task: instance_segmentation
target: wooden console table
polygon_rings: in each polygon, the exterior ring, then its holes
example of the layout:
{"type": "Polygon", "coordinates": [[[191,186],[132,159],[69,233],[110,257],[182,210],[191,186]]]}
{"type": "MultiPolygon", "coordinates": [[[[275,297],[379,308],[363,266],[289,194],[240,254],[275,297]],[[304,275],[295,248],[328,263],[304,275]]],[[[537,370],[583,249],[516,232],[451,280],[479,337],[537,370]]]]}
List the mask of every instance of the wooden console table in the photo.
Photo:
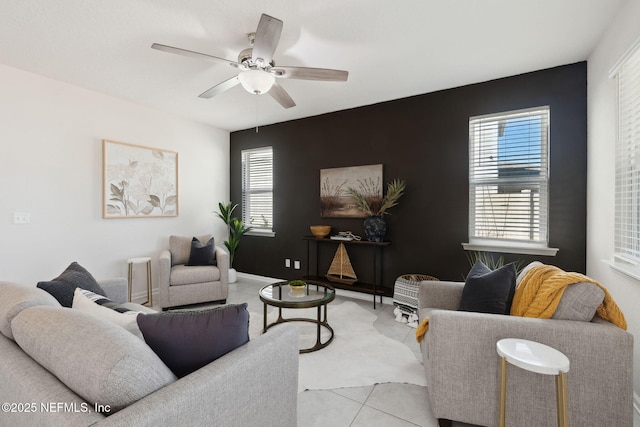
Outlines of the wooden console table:
{"type": "Polygon", "coordinates": [[[329,284],[335,288],[348,290],[370,294],[373,296],[373,307],[376,308],[376,296],[380,296],[380,304],[385,291],[384,287],[381,284],[382,280],[383,266],[383,261],[382,252],[384,247],[392,243],[387,241],[379,242],[373,242],[361,240],[342,240],[326,238],[317,238],[313,236],[304,236],[303,239],[307,241],[307,275],[303,279],[329,284]],[[373,284],[365,283],[359,281],[353,284],[343,284],[331,281],[319,273],[319,251],[318,245],[321,243],[327,243],[337,245],[342,243],[348,246],[370,247],[373,251],[373,284]],[[315,244],[316,254],[316,267],[315,276],[310,273],[310,264],[311,252],[310,247],[313,242],[315,244]]]}

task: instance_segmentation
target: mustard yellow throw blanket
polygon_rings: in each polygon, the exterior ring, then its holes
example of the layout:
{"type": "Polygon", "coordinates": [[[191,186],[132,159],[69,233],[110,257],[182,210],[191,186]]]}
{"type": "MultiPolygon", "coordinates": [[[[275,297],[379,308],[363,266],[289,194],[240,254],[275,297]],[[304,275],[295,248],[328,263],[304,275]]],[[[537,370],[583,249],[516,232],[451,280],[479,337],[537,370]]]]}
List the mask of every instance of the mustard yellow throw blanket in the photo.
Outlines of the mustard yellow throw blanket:
{"type": "MultiPolygon", "coordinates": [[[[564,292],[568,285],[583,282],[590,282],[600,287],[605,293],[604,299],[596,311],[598,316],[625,330],[627,329],[627,324],[623,314],[606,288],[596,281],[579,273],[571,272],[566,272],[557,267],[549,265],[540,265],[531,268],[524,276],[514,295],[510,315],[516,316],[548,319],[552,317],[556,310],[564,292]]],[[[429,318],[425,318],[416,330],[416,340],[421,342],[429,326],[429,318]]]]}

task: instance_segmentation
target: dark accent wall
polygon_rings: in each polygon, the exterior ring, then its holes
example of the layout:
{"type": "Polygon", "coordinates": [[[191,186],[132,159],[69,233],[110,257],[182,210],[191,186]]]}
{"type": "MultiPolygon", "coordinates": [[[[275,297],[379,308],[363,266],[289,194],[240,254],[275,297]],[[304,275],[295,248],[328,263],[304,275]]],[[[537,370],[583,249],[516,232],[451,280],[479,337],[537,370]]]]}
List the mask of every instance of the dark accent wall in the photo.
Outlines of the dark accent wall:
{"type": "MultiPolygon", "coordinates": [[[[393,243],[384,250],[383,286],[392,288],[397,276],[408,273],[430,274],[444,280],[460,280],[470,269],[462,243],[468,241],[468,119],[473,116],[546,105],[550,105],[550,192],[549,245],[560,249],[555,257],[504,255],[507,261],[519,259],[525,262],[535,259],[556,265],[566,270],[585,273],[586,267],[587,97],[587,62],[572,64],[496,80],[268,126],[230,133],[231,195],[233,202],[241,203],[241,150],[272,145],[274,152],[274,220],[275,238],[245,236],[241,242],[234,264],[238,271],[287,279],[297,278],[306,273],[306,241],[301,238],[310,234],[308,225],[327,224],[339,231],[350,230],[363,236],[362,219],[321,218],[319,201],[320,169],[383,163],[385,183],[396,177],[404,179],[407,184],[405,195],[386,218],[388,224],[387,239],[393,243]],[[302,261],[302,270],[284,267],[284,258],[302,261]]],[[[362,250],[348,249],[356,272],[362,280],[371,280],[371,255],[362,250]]],[[[320,263],[325,272],[336,246],[325,244],[320,263]]]]}

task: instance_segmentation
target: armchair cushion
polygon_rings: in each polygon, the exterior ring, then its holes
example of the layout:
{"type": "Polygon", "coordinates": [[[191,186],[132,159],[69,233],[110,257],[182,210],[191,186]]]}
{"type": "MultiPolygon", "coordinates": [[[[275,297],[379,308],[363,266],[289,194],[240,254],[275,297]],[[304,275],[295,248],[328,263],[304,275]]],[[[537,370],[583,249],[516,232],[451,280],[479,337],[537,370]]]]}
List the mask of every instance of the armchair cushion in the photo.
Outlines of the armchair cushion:
{"type": "Polygon", "coordinates": [[[514,264],[508,264],[498,269],[493,271],[480,261],[477,261],[472,268],[467,277],[460,302],[459,310],[499,314],[509,314],[515,290],[515,285],[516,273],[514,264]]]}
{"type": "Polygon", "coordinates": [[[248,329],[249,325],[249,314],[247,310],[247,303],[237,305],[230,305],[203,311],[171,312],[152,314],[142,314],[138,316],[137,321],[147,343],[173,372],[176,376],[181,377],[185,376],[249,341],[248,329]]]}
{"type": "Polygon", "coordinates": [[[76,288],[82,288],[103,296],[107,296],[105,292],[90,273],[76,262],[72,262],[58,277],[50,281],[42,281],[37,284],[38,287],[46,291],[55,297],[62,306],[71,308],[73,302],[74,292],[76,288]]]}
{"type": "Polygon", "coordinates": [[[196,237],[192,237],[189,259],[186,265],[189,266],[196,266],[217,265],[215,254],[215,240],[213,237],[205,244],[201,243],[196,237]]]}
{"type": "Polygon", "coordinates": [[[171,286],[189,285],[196,283],[201,283],[219,281],[220,279],[220,269],[214,266],[196,266],[176,265],[171,269],[170,276],[170,280],[171,286]]]}

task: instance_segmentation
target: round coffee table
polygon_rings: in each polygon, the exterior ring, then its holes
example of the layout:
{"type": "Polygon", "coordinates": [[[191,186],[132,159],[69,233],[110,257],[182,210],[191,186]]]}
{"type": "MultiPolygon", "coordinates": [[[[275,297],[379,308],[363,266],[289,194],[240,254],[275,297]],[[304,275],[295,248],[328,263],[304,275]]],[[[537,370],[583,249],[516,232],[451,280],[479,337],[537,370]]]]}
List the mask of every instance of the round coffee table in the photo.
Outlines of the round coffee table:
{"type": "Polygon", "coordinates": [[[330,285],[307,281],[306,289],[299,291],[290,289],[287,281],[283,281],[265,286],[259,292],[260,300],[264,302],[263,332],[276,325],[281,323],[298,321],[315,323],[317,326],[316,343],[311,347],[299,350],[301,354],[315,351],[323,348],[330,344],[334,336],[334,332],[327,320],[327,304],[335,299],[335,289],[330,285]],[[301,318],[282,318],[282,308],[298,309],[312,308],[317,307],[317,319],[301,318]],[[277,320],[267,325],[267,306],[270,305],[278,308],[278,316],[277,320]],[[330,337],[324,342],[321,341],[321,327],[326,328],[330,333],[330,337]]]}

